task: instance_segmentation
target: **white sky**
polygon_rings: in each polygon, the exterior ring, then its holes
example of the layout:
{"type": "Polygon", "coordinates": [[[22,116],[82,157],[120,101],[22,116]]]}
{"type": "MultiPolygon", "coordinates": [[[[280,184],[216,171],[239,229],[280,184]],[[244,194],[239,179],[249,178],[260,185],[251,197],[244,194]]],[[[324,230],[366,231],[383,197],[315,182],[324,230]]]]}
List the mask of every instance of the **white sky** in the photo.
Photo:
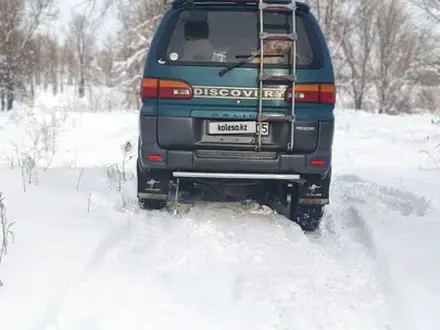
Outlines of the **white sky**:
{"type": "MultiPolygon", "coordinates": [[[[86,8],[86,3],[93,0],[55,0],[59,13],[60,18],[50,26],[44,28],[50,30],[54,34],[58,36],[60,40],[64,39],[71,16],[73,12],[80,12],[86,8]]],[[[109,33],[116,30],[118,26],[118,22],[111,10],[104,18],[99,29],[97,37],[99,39],[103,38],[109,33]]],[[[97,3],[95,10],[95,14],[102,8],[103,2],[106,0],[95,0],[97,3]]],[[[413,13],[420,13],[420,9],[411,5],[411,3],[409,3],[414,11],[413,13]]],[[[425,13],[420,15],[424,17],[425,13]]],[[[440,25],[438,28],[440,31],[440,25]]],[[[304,2],[303,0],[299,1],[304,2]]]]}
{"type": "MultiPolygon", "coordinates": [[[[53,34],[57,35],[60,40],[64,39],[68,29],[68,25],[72,16],[72,13],[84,11],[87,7],[86,6],[86,2],[91,0],[55,0],[56,6],[59,11],[59,19],[55,22],[51,23],[50,26],[45,27],[45,30],[49,30],[53,34]]],[[[109,33],[116,30],[118,26],[118,22],[111,11],[103,18],[97,37],[100,38],[105,37],[109,33]]],[[[97,12],[101,10],[102,6],[104,0],[96,0],[97,4],[94,13],[94,17],[97,12]]]]}

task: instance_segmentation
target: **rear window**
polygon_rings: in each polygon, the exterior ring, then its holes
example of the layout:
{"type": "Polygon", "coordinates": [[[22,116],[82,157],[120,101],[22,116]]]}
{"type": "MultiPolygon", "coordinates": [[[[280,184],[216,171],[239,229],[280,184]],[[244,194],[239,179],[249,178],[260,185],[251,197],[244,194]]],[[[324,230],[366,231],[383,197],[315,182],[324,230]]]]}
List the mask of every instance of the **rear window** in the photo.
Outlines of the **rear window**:
{"type": "MultiPolygon", "coordinates": [[[[256,53],[260,47],[259,34],[259,11],[219,10],[207,9],[207,24],[203,25],[196,23],[188,23],[181,18],[185,16],[187,9],[177,14],[169,21],[164,39],[162,39],[159,55],[176,64],[209,64],[214,65],[231,64],[240,61],[245,57],[256,53]]],[[[305,16],[296,15],[296,27],[298,36],[297,47],[297,67],[315,67],[319,65],[318,58],[313,46],[314,42],[311,23],[305,16]]],[[[291,61],[291,41],[267,40],[264,43],[264,54],[278,54],[270,57],[265,57],[265,64],[288,65],[291,61]]],[[[264,12],[264,31],[270,33],[292,33],[292,13],[264,12]]],[[[249,63],[260,63],[258,57],[249,63]]]]}

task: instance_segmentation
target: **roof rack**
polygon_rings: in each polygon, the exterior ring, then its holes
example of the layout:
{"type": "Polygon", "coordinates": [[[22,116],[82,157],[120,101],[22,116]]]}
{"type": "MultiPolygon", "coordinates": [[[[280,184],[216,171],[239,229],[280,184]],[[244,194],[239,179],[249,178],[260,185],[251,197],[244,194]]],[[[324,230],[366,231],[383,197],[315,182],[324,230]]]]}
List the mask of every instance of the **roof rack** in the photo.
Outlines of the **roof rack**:
{"type": "MultiPolygon", "coordinates": [[[[171,4],[173,8],[179,8],[191,6],[206,5],[251,5],[258,6],[260,2],[259,0],[172,0],[171,4]]],[[[303,2],[296,2],[296,7],[298,12],[307,13],[310,11],[310,6],[303,2]]],[[[271,3],[276,4],[288,4],[293,2],[290,0],[264,0],[264,4],[265,3],[270,5],[271,3]]]]}

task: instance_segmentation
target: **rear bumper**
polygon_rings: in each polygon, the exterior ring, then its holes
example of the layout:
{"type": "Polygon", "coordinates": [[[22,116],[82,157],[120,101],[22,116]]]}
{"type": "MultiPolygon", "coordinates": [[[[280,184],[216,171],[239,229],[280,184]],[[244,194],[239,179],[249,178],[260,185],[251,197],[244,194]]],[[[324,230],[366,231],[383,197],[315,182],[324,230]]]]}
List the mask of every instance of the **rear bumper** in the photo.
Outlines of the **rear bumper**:
{"type": "Polygon", "coordinates": [[[280,174],[314,174],[325,175],[329,172],[331,164],[334,122],[319,122],[318,142],[315,149],[312,153],[304,154],[289,154],[281,152],[271,151],[262,152],[240,151],[231,148],[213,149],[185,150],[166,150],[160,147],[157,142],[157,130],[155,117],[141,117],[141,126],[138,161],[143,172],[149,169],[162,169],[174,171],[215,172],[269,173],[280,174]],[[318,160],[323,161],[323,165],[313,165],[311,160],[318,160]],[[155,160],[149,159],[149,155],[154,155],[155,160]],[[158,154],[163,159],[157,160],[158,154]]]}

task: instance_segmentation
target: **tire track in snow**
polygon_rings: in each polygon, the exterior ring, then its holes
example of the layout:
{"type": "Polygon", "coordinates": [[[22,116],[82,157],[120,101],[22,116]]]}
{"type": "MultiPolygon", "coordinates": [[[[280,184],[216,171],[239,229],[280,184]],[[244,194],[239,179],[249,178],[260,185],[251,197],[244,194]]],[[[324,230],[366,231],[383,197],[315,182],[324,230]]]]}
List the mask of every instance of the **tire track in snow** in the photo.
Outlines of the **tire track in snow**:
{"type": "Polygon", "coordinates": [[[381,288],[385,295],[389,303],[394,320],[397,322],[397,329],[409,330],[413,329],[406,306],[402,303],[404,300],[401,293],[397,288],[393,280],[389,270],[389,261],[384,258],[381,252],[376,246],[370,226],[367,221],[362,215],[360,208],[373,210],[376,209],[397,212],[404,216],[414,215],[423,217],[430,207],[429,201],[425,198],[408,191],[397,188],[384,186],[371,181],[365,180],[356,175],[341,175],[336,178],[334,186],[337,187],[335,192],[337,197],[352,215],[349,217],[343,217],[339,223],[340,229],[342,228],[370,254],[376,265],[377,278],[381,288]]]}
{"type": "MultiPolygon", "coordinates": [[[[389,323],[383,325],[383,329],[391,329],[404,330],[401,314],[402,310],[400,303],[392,289],[392,282],[387,269],[376,249],[371,236],[365,219],[359,210],[355,205],[345,203],[331,207],[334,208],[340,208],[339,212],[334,213],[344,215],[335,217],[331,216],[324,222],[322,230],[321,237],[311,239],[319,242],[323,237],[323,241],[330,241],[327,244],[329,250],[338,245],[337,241],[343,241],[351,252],[348,257],[353,265],[359,263],[364,264],[363,269],[369,273],[369,279],[372,283],[377,299],[382,302],[382,307],[377,307],[383,309],[384,314],[389,318],[389,323]]],[[[323,247],[327,245],[324,243],[320,242],[323,247]]],[[[341,256],[341,260],[347,257],[341,256]]],[[[336,251],[334,255],[339,254],[336,251]]]]}
{"type": "Polygon", "coordinates": [[[58,317],[59,330],[84,330],[129,328],[134,330],[154,327],[170,329],[294,329],[390,329],[385,301],[377,285],[374,267],[371,258],[361,246],[342,230],[331,225],[332,219],[354,216],[342,206],[330,208],[325,225],[318,236],[306,237],[297,225],[265,208],[260,209],[254,205],[243,206],[237,203],[208,203],[198,202],[185,215],[175,218],[164,212],[147,212],[142,216],[134,216],[127,236],[118,242],[105,258],[72,293],[58,317]]]}
{"type": "Polygon", "coordinates": [[[70,292],[74,290],[82,281],[86,281],[91,272],[103,262],[106,256],[114,249],[125,239],[128,237],[132,226],[131,219],[128,219],[126,223],[123,225],[116,226],[113,230],[105,234],[97,246],[91,258],[84,269],[78,277],[70,279],[67,282],[62,288],[60,288],[46,306],[45,310],[39,318],[37,322],[32,326],[30,330],[45,330],[58,329],[57,319],[62,310],[64,302],[68,296],[70,292]]]}
{"type": "Polygon", "coordinates": [[[48,308],[48,324],[59,325],[56,329],[77,330],[116,329],[124,326],[135,330],[150,326],[171,329],[201,328],[260,329],[345,329],[403,329],[404,322],[395,328],[390,324],[403,316],[398,294],[392,290],[392,283],[384,261],[380,259],[380,251],[376,251],[367,223],[357,206],[373,203],[368,199],[375,196],[405,214],[410,210],[422,215],[428,206],[423,199],[402,191],[396,198],[381,195],[392,189],[367,183],[354,176],[336,177],[333,204],[329,207],[321,230],[316,233],[304,235],[299,227],[268,209],[252,205],[243,206],[237,203],[196,203],[185,215],[175,218],[165,212],[146,212],[140,216],[133,216],[123,232],[115,231],[103,239],[81,277],[83,281],[74,283],[64,305],[59,294],[48,308]],[[171,321],[167,315],[175,315],[171,321]]]}
{"type": "Polygon", "coordinates": [[[411,192],[397,188],[380,185],[372,181],[365,180],[357,175],[342,175],[337,179],[340,183],[341,188],[339,192],[341,195],[345,196],[346,201],[363,204],[367,203],[373,197],[376,201],[379,200],[388,210],[398,211],[403,216],[408,216],[414,214],[418,216],[424,216],[430,207],[430,201],[423,196],[419,196],[411,192]]]}

